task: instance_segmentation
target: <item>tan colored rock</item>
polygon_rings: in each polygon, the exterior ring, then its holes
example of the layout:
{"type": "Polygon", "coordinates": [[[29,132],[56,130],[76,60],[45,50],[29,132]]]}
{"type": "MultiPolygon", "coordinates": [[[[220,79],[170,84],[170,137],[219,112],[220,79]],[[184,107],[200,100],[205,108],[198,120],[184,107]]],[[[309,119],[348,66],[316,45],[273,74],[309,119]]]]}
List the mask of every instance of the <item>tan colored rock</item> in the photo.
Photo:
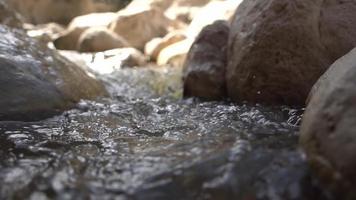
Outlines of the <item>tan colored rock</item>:
{"type": "Polygon", "coordinates": [[[153,7],[136,7],[138,8],[125,9],[118,12],[118,17],[110,24],[110,29],[127,40],[133,47],[138,49],[143,50],[146,43],[152,39],[156,37],[162,37],[168,32],[168,28],[174,23],[166,17],[160,9],[153,7]]]}
{"type": "Polygon", "coordinates": [[[180,67],[182,67],[185,60],[187,54],[194,40],[186,39],[185,40],[175,43],[165,48],[160,52],[158,57],[157,60],[157,64],[161,66],[164,65],[170,65],[180,67]]]}
{"type": "Polygon", "coordinates": [[[335,62],[319,80],[316,85],[312,94],[310,102],[304,115],[301,130],[301,134],[300,143],[306,153],[309,163],[322,184],[330,191],[334,194],[335,199],[356,199],[354,188],[356,181],[356,106],[355,102],[356,96],[356,48],[349,53],[335,62]]]}
{"type": "Polygon", "coordinates": [[[90,13],[99,12],[113,12],[119,10],[123,6],[121,1],[109,1],[87,0],[6,0],[10,5],[22,14],[28,23],[39,24],[47,23],[52,22],[56,22],[62,24],[66,24],[70,22],[74,17],[90,13]]]}
{"type": "Polygon", "coordinates": [[[212,1],[205,6],[200,9],[199,10],[196,14],[192,21],[187,29],[187,33],[186,34],[188,37],[195,38],[205,26],[209,25],[213,23],[218,20],[229,20],[232,16],[237,8],[240,4],[242,0],[229,0],[227,1],[212,1]]]}
{"type": "Polygon", "coordinates": [[[165,37],[161,38],[155,38],[149,42],[145,45],[145,54],[149,56],[150,56],[151,60],[157,60],[159,54],[162,50],[163,49],[173,44],[181,41],[185,39],[186,37],[185,35],[179,32],[170,32],[172,33],[168,33],[165,37]]]}
{"type": "Polygon", "coordinates": [[[82,33],[79,39],[77,50],[81,52],[97,52],[104,51],[117,48],[121,48],[130,46],[125,39],[124,39],[113,32],[108,30],[107,28],[101,28],[94,27],[88,29],[82,33]]]}
{"type": "Polygon", "coordinates": [[[208,100],[218,100],[224,98],[226,95],[226,91],[225,76],[227,60],[227,48],[229,32],[229,24],[225,21],[216,21],[216,22],[205,27],[198,36],[191,47],[186,59],[184,66],[184,73],[183,77],[184,81],[184,97],[197,97],[208,100]]]}
{"type": "Polygon", "coordinates": [[[165,12],[166,15],[170,18],[174,20],[179,20],[188,23],[190,23],[200,10],[207,4],[213,0],[174,0],[169,7],[165,12]]]}
{"type": "Polygon", "coordinates": [[[229,96],[235,101],[248,101],[253,103],[303,105],[310,90],[316,81],[337,58],[343,55],[356,46],[356,5],[352,1],[344,2],[329,0],[318,0],[314,1],[302,0],[291,1],[287,0],[249,0],[243,2],[237,10],[231,28],[229,43],[229,62],[227,72],[227,84],[229,96]]]}
{"type": "Polygon", "coordinates": [[[44,38],[49,42],[54,40],[59,37],[59,36],[65,29],[64,27],[59,24],[55,23],[49,23],[47,24],[34,25],[30,24],[24,24],[23,27],[26,31],[27,29],[27,33],[30,37],[37,38],[44,38]]]}
{"type": "Polygon", "coordinates": [[[2,1],[0,1],[0,24],[1,24],[13,27],[21,27],[22,21],[21,17],[11,8],[10,8],[6,2],[2,1]]]}
{"type": "Polygon", "coordinates": [[[77,17],[73,19],[66,30],[62,33],[60,35],[54,42],[54,46],[55,45],[57,49],[66,50],[76,50],[78,46],[79,39],[82,33],[86,30],[93,27],[106,27],[117,17],[116,13],[109,12],[107,13],[94,13],[77,17]]]}

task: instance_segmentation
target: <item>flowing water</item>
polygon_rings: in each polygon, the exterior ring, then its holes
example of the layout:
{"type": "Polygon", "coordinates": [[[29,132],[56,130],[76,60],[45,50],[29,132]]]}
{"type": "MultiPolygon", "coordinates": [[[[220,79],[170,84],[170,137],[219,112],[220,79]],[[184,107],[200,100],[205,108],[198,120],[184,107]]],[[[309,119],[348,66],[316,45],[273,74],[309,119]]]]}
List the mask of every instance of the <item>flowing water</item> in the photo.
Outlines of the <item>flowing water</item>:
{"type": "Polygon", "coordinates": [[[123,69],[109,75],[102,75],[101,79],[106,83],[113,97],[94,101],[82,101],[74,109],[52,118],[37,122],[0,122],[0,199],[30,199],[34,200],[47,199],[141,199],[247,199],[315,199],[317,190],[309,176],[308,168],[297,149],[298,133],[302,110],[293,109],[286,107],[271,107],[239,105],[228,102],[201,102],[195,99],[181,100],[181,78],[179,69],[164,69],[156,70],[143,68],[139,69],[123,69]]]}

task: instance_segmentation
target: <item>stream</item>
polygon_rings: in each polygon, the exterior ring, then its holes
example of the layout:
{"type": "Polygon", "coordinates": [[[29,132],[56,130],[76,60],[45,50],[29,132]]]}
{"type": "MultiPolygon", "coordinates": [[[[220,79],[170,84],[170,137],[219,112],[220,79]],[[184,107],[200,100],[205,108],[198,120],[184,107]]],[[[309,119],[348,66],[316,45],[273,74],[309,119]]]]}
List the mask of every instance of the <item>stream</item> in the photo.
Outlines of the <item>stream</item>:
{"type": "Polygon", "coordinates": [[[118,70],[110,75],[101,75],[100,79],[105,82],[112,97],[80,102],[75,108],[53,118],[36,122],[0,122],[0,199],[29,199],[33,200],[52,199],[115,199],[121,200],[198,199],[241,199],[245,200],[262,199],[282,200],[287,199],[320,199],[316,182],[310,176],[308,167],[298,149],[298,132],[303,109],[295,109],[284,106],[278,107],[267,107],[259,105],[236,104],[229,102],[202,102],[196,99],[182,99],[181,74],[180,69],[170,68],[134,68],[118,70]]]}

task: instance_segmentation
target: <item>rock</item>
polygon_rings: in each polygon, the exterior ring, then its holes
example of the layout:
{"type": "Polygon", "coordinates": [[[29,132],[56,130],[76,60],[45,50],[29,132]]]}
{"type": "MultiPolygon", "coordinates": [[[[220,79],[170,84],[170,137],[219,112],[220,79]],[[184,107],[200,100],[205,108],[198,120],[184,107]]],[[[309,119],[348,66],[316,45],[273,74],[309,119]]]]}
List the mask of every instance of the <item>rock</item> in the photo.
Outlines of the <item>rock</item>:
{"type": "Polygon", "coordinates": [[[180,20],[187,23],[190,23],[193,19],[198,12],[199,14],[200,9],[213,0],[174,0],[168,8],[166,9],[165,14],[170,18],[174,20],[180,20]]]}
{"type": "Polygon", "coordinates": [[[72,107],[82,98],[88,99],[92,99],[98,96],[106,95],[106,91],[100,83],[87,75],[87,73],[72,63],[60,56],[45,46],[30,38],[21,30],[12,30],[4,26],[0,26],[0,93],[1,97],[0,102],[0,120],[18,120],[31,121],[46,118],[72,107]]]}
{"type": "Polygon", "coordinates": [[[161,50],[157,59],[157,64],[161,66],[164,65],[169,65],[179,67],[183,66],[186,56],[193,42],[193,40],[189,39],[185,39],[185,40],[175,43],[161,50]]]}
{"type": "Polygon", "coordinates": [[[138,8],[125,9],[118,12],[118,17],[110,24],[110,29],[127,40],[133,47],[138,49],[143,50],[146,43],[152,39],[156,37],[161,37],[165,35],[168,31],[169,27],[173,24],[172,20],[168,19],[161,10],[155,7],[136,7],[138,8]]]}
{"type": "Polygon", "coordinates": [[[107,13],[94,13],[77,17],[73,19],[66,30],[60,34],[60,36],[54,41],[54,45],[55,45],[57,49],[66,50],[77,50],[79,38],[84,31],[90,28],[96,27],[98,28],[107,27],[116,17],[116,13],[109,12],[107,13]]]}
{"type": "Polygon", "coordinates": [[[161,38],[155,38],[153,39],[145,45],[145,54],[151,57],[151,60],[157,60],[159,54],[162,50],[163,49],[173,44],[181,41],[185,39],[186,37],[185,35],[179,32],[170,32],[172,33],[168,33],[165,37],[161,38]]]}
{"type": "Polygon", "coordinates": [[[125,39],[124,39],[113,32],[108,30],[107,28],[100,28],[94,27],[88,29],[82,33],[79,39],[78,45],[77,49],[82,52],[98,52],[117,48],[121,48],[130,46],[125,39]]]}
{"type": "Polygon", "coordinates": [[[301,0],[294,1],[284,0],[246,0],[239,7],[233,20],[229,41],[227,80],[228,95],[235,101],[240,102],[245,100],[252,103],[304,105],[309,91],[316,81],[337,58],[343,55],[356,46],[356,13],[356,4],[352,1],[344,2],[329,0],[323,1],[319,0],[315,1],[301,0]]]}
{"type": "Polygon", "coordinates": [[[124,6],[124,1],[109,1],[87,0],[25,0],[6,0],[9,4],[23,15],[27,23],[40,24],[52,22],[56,22],[62,24],[66,24],[70,22],[74,17],[90,13],[99,12],[112,12],[118,10],[124,6]]]}
{"type": "Polygon", "coordinates": [[[184,66],[184,96],[189,97],[194,96],[209,100],[216,100],[226,97],[226,92],[225,75],[227,60],[227,46],[230,27],[226,21],[217,21],[213,24],[205,27],[195,40],[187,56],[184,66]]]}
{"type": "Polygon", "coordinates": [[[200,9],[199,10],[196,14],[192,21],[187,29],[187,31],[186,35],[189,37],[194,39],[201,31],[204,27],[213,23],[218,20],[228,20],[233,16],[234,12],[242,0],[232,0],[228,1],[212,1],[205,6],[200,9]]]}
{"type": "Polygon", "coordinates": [[[22,21],[22,20],[18,14],[12,9],[3,1],[0,1],[0,24],[1,24],[13,27],[17,27],[17,28],[21,27],[22,21]]]}
{"type": "Polygon", "coordinates": [[[24,29],[27,30],[27,34],[31,37],[36,38],[47,40],[49,42],[53,41],[54,40],[59,37],[59,36],[65,29],[64,27],[59,24],[55,23],[42,24],[38,25],[26,24],[26,22],[23,26],[24,29]]]}
{"type": "Polygon", "coordinates": [[[311,99],[304,115],[301,130],[300,142],[314,171],[318,176],[323,184],[334,193],[337,199],[356,199],[356,195],[354,191],[354,186],[356,182],[356,106],[355,102],[356,96],[356,48],[349,53],[335,62],[319,80],[311,93],[311,99]]]}

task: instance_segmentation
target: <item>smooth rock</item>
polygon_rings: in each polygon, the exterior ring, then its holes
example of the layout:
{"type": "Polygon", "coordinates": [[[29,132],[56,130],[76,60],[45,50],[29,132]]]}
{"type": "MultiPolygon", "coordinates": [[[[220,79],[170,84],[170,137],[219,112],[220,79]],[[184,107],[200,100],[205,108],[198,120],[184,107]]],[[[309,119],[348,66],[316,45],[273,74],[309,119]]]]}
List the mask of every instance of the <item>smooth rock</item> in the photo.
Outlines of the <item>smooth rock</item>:
{"type": "Polygon", "coordinates": [[[246,0],[239,6],[233,19],[229,41],[227,80],[228,95],[235,101],[239,102],[246,101],[253,103],[298,105],[305,105],[305,101],[310,90],[317,80],[335,60],[349,51],[356,45],[356,4],[352,1],[316,0],[317,1],[301,0],[290,1],[286,0],[246,0]]]}
{"type": "Polygon", "coordinates": [[[198,36],[189,51],[184,66],[184,96],[189,97],[194,96],[209,100],[216,100],[224,98],[226,95],[226,90],[225,75],[227,60],[227,47],[230,27],[226,21],[217,21],[213,24],[205,27],[198,36]]]}
{"type": "Polygon", "coordinates": [[[173,66],[182,67],[186,58],[186,56],[194,40],[190,39],[186,39],[179,42],[173,44],[161,50],[158,56],[157,60],[157,64],[161,66],[165,65],[169,65],[173,66]]]}
{"type": "Polygon", "coordinates": [[[97,52],[104,51],[117,48],[121,48],[130,46],[127,41],[120,36],[106,28],[100,28],[94,27],[88,29],[82,33],[79,39],[77,50],[81,52],[97,52]]]}
{"type": "Polygon", "coordinates": [[[90,13],[99,12],[110,12],[117,11],[125,5],[125,2],[121,0],[119,1],[112,1],[90,0],[7,0],[7,2],[21,14],[23,15],[26,22],[36,24],[40,24],[52,22],[56,22],[62,24],[66,24],[70,22],[74,17],[90,13]]]}
{"type": "Polygon", "coordinates": [[[60,36],[54,41],[54,45],[55,45],[57,49],[66,50],[77,50],[78,44],[79,39],[82,33],[86,30],[93,27],[102,28],[106,27],[117,17],[116,13],[109,12],[107,13],[94,13],[77,17],[73,19],[66,30],[60,34],[60,36]]]}
{"type": "Polygon", "coordinates": [[[356,181],[356,103],[356,48],[349,53],[335,62],[328,70],[318,81],[314,87],[310,97],[310,101],[303,118],[301,131],[300,143],[306,154],[309,162],[312,168],[329,191],[332,191],[337,199],[356,199],[354,188],[356,181]]]}
{"type": "Polygon", "coordinates": [[[165,35],[168,31],[170,26],[173,25],[173,21],[167,18],[161,10],[155,7],[139,7],[135,8],[129,8],[119,11],[116,19],[111,23],[110,28],[113,31],[124,38],[135,48],[143,51],[145,44],[155,37],[161,37],[165,35]]]}
{"type": "Polygon", "coordinates": [[[20,16],[12,9],[8,6],[8,4],[3,1],[0,1],[0,24],[1,24],[13,27],[21,27],[22,23],[22,20],[20,16]]]}
{"type": "Polygon", "coordinates": [[[98,96],[106,95],[106,91],[102,84],[87,75],[88,74],[77,66],[60,56],[54,51],[48,49],[46,45],[30,38],[21,30],[13,30],[4,26],[0,26],[0,93],[1,97],[0,102],[0,120],[17,120],[34,121],[52,116],[72,107],[81,99],[92,99],[98,96]]]}
{"type": "Polygon", "coordinates": [[[234,13],[236,9],[240,4],[242,0],[229,0],[225,1],[212,1],[205,6],[199,9],[199,10],[195,15],[187,29],[186,34],[189,37],[194,39],[201,31],[204,27],[213,23],[218,20],[229,20],[232,16],[234,13]]]}
{"type": "Polygon", "coordinates": [[[145,54],[149,56],[150,56],[151,60],[157,60],[159,53],[165,48],[173,44],[181,41],[185,39],[186,37],[183,33],[179,32],[171,32],[162,38],[155,38],[153,39],[145,45],[145,54]]]}

